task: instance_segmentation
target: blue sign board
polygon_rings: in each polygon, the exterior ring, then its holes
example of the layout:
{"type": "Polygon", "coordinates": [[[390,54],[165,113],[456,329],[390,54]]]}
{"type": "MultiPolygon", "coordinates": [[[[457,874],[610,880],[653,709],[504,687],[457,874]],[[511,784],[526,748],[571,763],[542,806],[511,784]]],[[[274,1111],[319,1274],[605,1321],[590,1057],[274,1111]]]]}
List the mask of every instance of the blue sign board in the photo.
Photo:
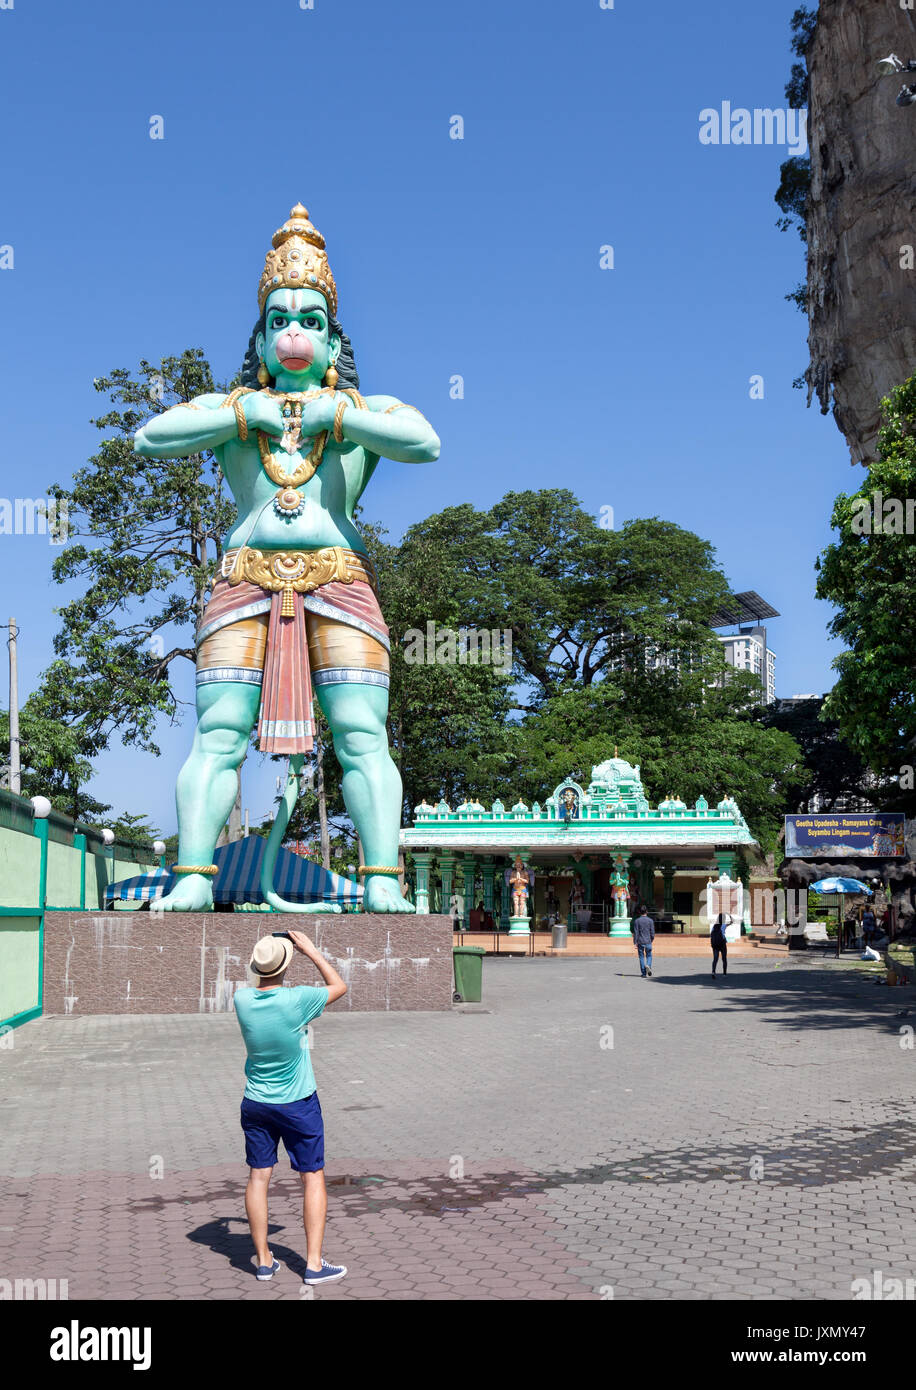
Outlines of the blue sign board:
{"type": "Polygon", "coordinates": [[[785,852],[787,857],[905,857],[905,817],[903,813],[833,813],[826,812],[785,816],[785,852]]]}

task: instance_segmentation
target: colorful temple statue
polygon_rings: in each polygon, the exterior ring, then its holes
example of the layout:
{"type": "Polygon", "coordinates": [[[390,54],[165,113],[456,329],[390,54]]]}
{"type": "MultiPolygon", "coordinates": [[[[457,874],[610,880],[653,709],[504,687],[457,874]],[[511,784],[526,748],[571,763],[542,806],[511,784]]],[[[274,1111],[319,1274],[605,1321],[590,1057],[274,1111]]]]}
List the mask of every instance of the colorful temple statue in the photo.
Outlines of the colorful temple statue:
{"type": "Polygon", "coordinates": [[[534,878],[533,872],[525,867],[520,856],[517,856],[511,869],[506,871],[507,880],[511,893],[513,909],[512,916],[517,919],[528,918],[528,898],[529,890],[534,878]]]}
{"type": "Polygon", "coordinates": [[[629,885],[629,873],[626,865],[621,856],[616,856],[613,861],[611,879],[611,896],[614,906],[613,914],[615,919],[625,919],[628,915],[627,911],[630,894],[629,885]]]}
{"type": "Polygon", "coordinates": [[[177,912],[212,908],[213,850],[236,797],[238,773],[255,722],[261,750],[291,756],[287,787],[265,855],[261,886],[266,900],[283,911],[328,911],[327,906],[287,904],[272,891],[273,865],[295,800],[299,769],[313,746],[313,691],[328,722],[343,775],[343,798],[363,847],[364,909],[376,912],[412,912],[397,883],[398,837],[402,799],[399,773],[389,754],[386,732],[390,646],[371,563],[352,514],[381,457],[409,464],[436,460],[440,440],[420,412],[391,395],[362,396],[350,343],[337,321],[337,293],[322,238],[299,203],[272,239],[258,291],[259,310],[239,388],[171,408],[146,423],[136,435],[136,451],[148,457],[188,456],[208,448],[214,452],[237,504],[238,521],[224,541],[221,565],[197,635],[197,727],[193,749],[178,778],[179,884],[155,906],[177,912]]]}

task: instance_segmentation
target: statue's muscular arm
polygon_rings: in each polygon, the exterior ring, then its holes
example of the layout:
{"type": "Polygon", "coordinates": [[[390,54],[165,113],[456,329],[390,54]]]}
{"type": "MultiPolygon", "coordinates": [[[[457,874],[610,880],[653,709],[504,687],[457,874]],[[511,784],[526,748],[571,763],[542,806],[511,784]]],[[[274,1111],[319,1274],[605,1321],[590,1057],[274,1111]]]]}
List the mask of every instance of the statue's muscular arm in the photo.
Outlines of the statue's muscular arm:
{"type": "Polygon", "coordinates": [[[440,452],[440,440],[428,421],[417,411],[401,403],[394,396],[375,395],[365,398],[368,410],[360,410],[350,405],[344,412],[341,427],[344,438],[362,447],[367,453],[400,462],[419,463],[436,461],[440,452]]]}
{"type": "Polygon", "coordinates": [[[144,424],[135,436],[134,447],[137,453],[151,458],[185,457],[206,449],[214,449],[237,436],[237,424],[234,410],[222,406],[227,396],[218,392],[197,397],[191,404],[175,406],[155,416],[144,424]]]}
{"type": "MultiPolygon", "coordinates": [[[[189,404],[174,406],[149,420],[135,435],[134,445],[136,452],[146,457],[160,458],[189,456],[206,449],[215,450],[238,437],[237,417],[233,409],[224,406],[226,395],[219,393],[209,393],[196,398],[189,404]]],[[[251,429],[260,429],[279,437],[283,430],[282,416],[274,401],[253,393],[242,398],[242,410],[251,429]]]]}

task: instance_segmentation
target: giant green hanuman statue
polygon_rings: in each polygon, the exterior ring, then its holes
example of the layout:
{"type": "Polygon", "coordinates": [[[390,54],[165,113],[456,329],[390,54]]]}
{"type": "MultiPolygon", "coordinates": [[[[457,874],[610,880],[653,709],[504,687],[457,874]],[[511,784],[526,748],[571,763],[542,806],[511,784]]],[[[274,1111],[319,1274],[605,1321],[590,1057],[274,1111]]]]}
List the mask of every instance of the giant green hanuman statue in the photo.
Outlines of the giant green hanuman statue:
{"type": "Polygon", "coordinates": [[[214,452],[237,504],[238,521],[225,540],[221,566],[197,635],[197,726],[192,751],[178,778],[179,881],[173,892],[153,905],[161,910],[190,911],[212,908],[213,850],[236,796],[237,774],[255,722],[261,750],[291,755],[287,792],[267,853],[261,885],[269,902],[292,911],[328,911],[285,903],[272,891],[271,871],[293,802],[303,757],[313,748],[313,693],[327,719],[342,772],[344,800],[364,850],[365,909],[378,912],[413,911],[397,887],[397,856],[402,783],[387,746],[389,639],[379,604],[375,576],[352,513],[381,457],[410,464],[436,460],[440,440],[420,412],[389,395],[362,396],[349,343],[337,320],[337,292],[321,236],[300,203],[273,239],[258,289],[260,316],[253,334],[241,387],[229,395],[206,395],[163,412],[138,430],[134,447],[149,457],[187,456],[208,448],[214,452]]]}

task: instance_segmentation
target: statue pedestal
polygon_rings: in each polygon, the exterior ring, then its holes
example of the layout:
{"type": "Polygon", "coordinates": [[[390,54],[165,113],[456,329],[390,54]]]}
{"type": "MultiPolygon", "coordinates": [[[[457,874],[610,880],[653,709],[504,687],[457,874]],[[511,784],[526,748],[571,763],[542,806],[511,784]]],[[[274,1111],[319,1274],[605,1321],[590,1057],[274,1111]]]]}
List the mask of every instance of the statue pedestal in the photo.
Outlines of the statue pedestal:
{"type": "MultiPolygon", "coordinates": [[[[253,983],[246,967],[256,940],[274,931],[301,930],[311,938],[348,984],[348,994],[329,1008],[331,1012],[431,1010],[450,1011],[453,986],[453,933],[451,919],[446,915],[402,914],[166,913],[98,911],[47,912],[45,920],[44,979],[44,1014],[111,1014],[218,1013],[231,1011],[235,989],[253,983]]],[[[319,973],[312,963],[296,952],[286,975],[286,985],[321,984],[319,973]]]]}
{"type": "Polygon", "coordinates": [[[519,917],[509,916],[509,936],[530,936],[530,925],[528,917],[519,917]]]}
{"type": "Polygon", "coordinates": [[[630,928],[630,919],[627,917],[623,918],[612,918],[610,924],[608,934],[610,938],[620,939],[631,938],[632,934],[630,928]]]}

